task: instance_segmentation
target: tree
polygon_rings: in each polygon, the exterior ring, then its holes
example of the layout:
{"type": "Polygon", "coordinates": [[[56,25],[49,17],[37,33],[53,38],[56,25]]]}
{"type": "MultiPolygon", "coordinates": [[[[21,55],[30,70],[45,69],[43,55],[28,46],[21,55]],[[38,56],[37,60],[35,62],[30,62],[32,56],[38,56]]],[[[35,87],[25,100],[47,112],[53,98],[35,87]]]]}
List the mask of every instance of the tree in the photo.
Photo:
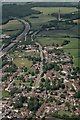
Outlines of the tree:
{"type": "Polygon", "coordinates": [[[35,72],[37,74],[39,74],[39,70],[37,68],[35,72]]]}
{"type": "Polygon", "coordinates": [[[40,104],[39,99],[32,97],[31,97],[28,102],[28,106],[29,110],[34,111],[32,112],[36,112],[40,106],[40,104]]]}
{"type": "Polygon", "coordinates": [[[12,96],[16,93],[20,93],[21,91],[19,88],[15,87],[11,89],[10,93],[12,96]]]}
{"type": "Polygon", "coordinates": [[[64,40],[61,46],[69,44],[70,41],[68,40],[64,40]]]}
{"type": "Polygon", "coordinates": [[[35,74],[36,73],[32,72],[31,75],[34,76],[35,74]]]}
{"type": "Polygon", "coordinates": [[[17,83],[13,83],[13,86],[17,85],[15,84],[17,83]]]}
{"type": "Polygon", "coordinates": [[[43,78],[42,77],[41,82],[45,82],[45,79],[43,78]]]}
{"type": "Polygon", "coordinates": [[[61,84],[61,88],[64,89],[65,87],[65,85],[63,84],[61,84]]]}
{"type": "Polygon", "coordinates": [[[28,72],[26,71],[28,70],[26,66],[24,69],[24,72],[28,72]]]}
{"type": "Polygon", "coordinates": [[[61,94],[60,97],[65,99],[65,95],[63,94],[61,94]]]}
{"type": "Polygon", "coordinates": [[[80,91],[79,91],[75,93],[74,96],[76,98],[80,98],[80,91]]]}
{"type": "Polygon", "coordinates": [[[15,109],[18,108],[19,108],[23,107],[23,103],[22,102],[18,100],[19,101],[15,101],[17,102],[13,104],[15,105],[13,105],[15,109]]]}

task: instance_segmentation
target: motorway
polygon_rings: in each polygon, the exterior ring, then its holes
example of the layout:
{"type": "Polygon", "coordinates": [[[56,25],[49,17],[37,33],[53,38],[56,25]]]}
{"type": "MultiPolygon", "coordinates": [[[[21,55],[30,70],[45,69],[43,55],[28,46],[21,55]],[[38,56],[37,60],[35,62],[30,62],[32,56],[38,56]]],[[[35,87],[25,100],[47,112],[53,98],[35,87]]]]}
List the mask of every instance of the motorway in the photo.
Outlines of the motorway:
{"type": "Polygon", "coordinates": [[[24,38],[26,34],[27,35],[30,29],[30,24],[29,26],[28,22],[24,21],[26,20],[20,19],[18,20],[21,21],[24,25],[25,26],[24,31],[15,39],[17,40],[13,40],[15,41],[10,44],[5,48],[1,51],[0,52],[0,58],[6,54],[8,50],[10,50],[18,41],[19,43],[19,40],[23,38],[23,36],[24,38]]]}
{"type": "MultiPolygon", "coordinates": [[[[20,41],[24,36],[25,38],[25,35],[27,35],[30,29],[30,25],[24,20],[23,19],[19,19],[24,25],[25,26],[24,31],[15,39],[17,40],[15,40],[5,48],[4,47],[3,51],[0,52],[0,58],[6,54],[8,50],[9,51],[15,44],[16,46],[16,43],[20,41]]],[[[40,71],[37,77],[34,88],[33,90],[37,88],[39,88],[40,83],[41,79],[41,76],[43,72],[43,58],[42,45],[41,47],[40,43],[36,42],[36,45],[39,45],[40,54],[41,60],[40,71]]],[[[33,42],[33,35],[37,34],[38,31],[36,31],[36,33],[35,31],[31,37],[31,38],[33,42]]],[[[7,90],[9,90],[9,88],[13,81],[12,81],[6,89],[7,90]]]]}

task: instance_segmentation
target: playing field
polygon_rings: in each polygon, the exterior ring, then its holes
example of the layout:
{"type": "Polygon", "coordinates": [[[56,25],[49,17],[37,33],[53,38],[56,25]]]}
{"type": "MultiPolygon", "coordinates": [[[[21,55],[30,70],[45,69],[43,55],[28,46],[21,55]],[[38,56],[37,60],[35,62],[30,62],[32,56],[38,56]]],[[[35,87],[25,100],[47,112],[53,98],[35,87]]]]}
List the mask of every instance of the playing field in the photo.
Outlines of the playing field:
{"type": "Polygon", "coordinates": [[[32,63],[32,61],[27,60],[29,59],[21,58],[16,58],[13,60],[13,64],[14,62],[18,68],[19,66],[20,68],[26,66],[24,67],[29,67],[27,68],[31,67],[32,63]]]}

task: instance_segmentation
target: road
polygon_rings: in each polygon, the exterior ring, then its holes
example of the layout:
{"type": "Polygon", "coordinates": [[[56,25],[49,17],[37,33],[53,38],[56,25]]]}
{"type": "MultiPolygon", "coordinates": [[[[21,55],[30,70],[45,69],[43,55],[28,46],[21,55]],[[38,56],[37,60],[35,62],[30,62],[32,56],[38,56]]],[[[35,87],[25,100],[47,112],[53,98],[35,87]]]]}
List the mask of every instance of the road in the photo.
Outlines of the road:
{"type": "Polygon", "coordinates": [[[17,40],[13,40],[15,41],[10,44],[0,52],[0,58],[6,54],[8,50],[9,50],[22,38],[26,36],[24,35],[27,35],[30,29],[30,25],[24,20],[23,19],[19,19],[24,25],[25,26],[24,31],[15,39],[17,40]]]}
{"type": "MultiPolygon", "coordinates": [[[[19,19],[25,26],[25,28],[23,32],[16,38],[17,39],[13,41],[15,42],[13,42],[2,51],[2,53],[0,53],[0,57],[2,57],[5,53],[6,55],[6,52],[12,48],[15,44],[21,40],[21,38],[25,37],[25,35],[27,35],[30,29],[30,25],[24,20],[23,19],[19,19]]],[[[34,89],[39,88],[40,83],[41,79],[41,76],[43,72],[43,58],[42,45],[41,47],[40,43],[36,42],[36,45],[39,45],[40,55],[41,58],[40,71],[37,77],[34,88],[33,89],[34,92],[34,89]]],[[[8,91],[10,87],[13,82],[12,80],[6,89],[8,91]]],[[[33,42],[33,37],[36,33],[37,34],[38,31],[37,31],[34,33],[33,34],[31,37],[31,38],[33,42]]]]}
{"type": "MultiPolygon", "coordinates": [[[[43,72],[43,52],[41,44],[37,42],[35,42],[37,46],[38,44],[39,46],[39,48],[41,60],[40,67],[40,71],[36,79],[35,84],[35,85],[32,90],[33,91],[37,88],[39,88],[41,79],[41,76],[43,72]]],[[[37,31],[35,32],[31,35],[32,42],[34,40],[33,37],[35,35],[40,31],[37,31]]]]}
{"type": "Polygon", "coordinates": [[[43,72],[43,56],[42,45],[41,47],[40,43],[36,42],[36,45],[39,45],[40,54],[41,60],[40,69],[39,76],[38,74],[37,79],[35,84],[35,88],[39,88],[40,83],[41,79],[41,76],[43,72]]]}
{"type": "Polygon", "coordinates": [[[8,86],[7,87],[6,89],[5,87],[5,91],[11,92],[10,91],[9,89],[12,84],[12,82],[13,84],[15,80],[14,77],[19,73],[17,72],[15,73],[13,73],[13,77],[8,86]]]}
{"type": "MultiPolygon", "coordinates": [[[[15,42],[13,42],[8,46],[1,52],[0,53],[0,58],[6,54],[8,50],[9,50],[18,42],[19,42],[20,39],[24,37],[26,36],[24,35],[27,35],[30,29],[30,26],[25,20],[19,19],[25,26],[25,28],[23,32],[16,38],[17,39],[13,41],[15,42]]],[[[9,91],[9,89],[11,85],[14,81],[14,80],[10,82],[10,83],[5,90],[8,91],[9,91]]]]}

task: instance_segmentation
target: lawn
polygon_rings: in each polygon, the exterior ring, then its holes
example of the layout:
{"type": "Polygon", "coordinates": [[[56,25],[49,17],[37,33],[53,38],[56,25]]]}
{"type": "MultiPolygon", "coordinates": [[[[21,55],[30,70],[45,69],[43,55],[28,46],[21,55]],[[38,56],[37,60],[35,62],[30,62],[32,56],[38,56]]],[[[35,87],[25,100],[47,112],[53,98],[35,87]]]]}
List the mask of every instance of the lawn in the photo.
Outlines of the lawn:
{"type": "Polygon", "coordinates": [[[17,67],[21,67],[19,68],[26,66],[24,67],[28,67],[28,68],[32,66],[32,61],[27,60],[29,59],[23,58],[15,58],[14,60],[13,58],[13,63],[15,63],[17,67]]]}
{"type": "Polygon", "coordinates": [[[27,50],[26,50],[22,52],[18,51],[17,52],[15,51],[14,53],[10,53],[10,55],[14,60],[17,56],[18,57],[22,58],[21,57],[23,58],[28,56],[32,56],[36,57],[34,56],[39,57],[40,53],[39,55],[39,52],[35,52],[31,51],[32,52],[27,52],[27,50]]]}
{"type": "Polygon", "coordinates": [[[9,92],[8,92],[4,90],[3,92],[2,90],[2,96],[5,97],[10,97],[10,96],[9,92]]]}
{"type": "Polygon", "coordinates": [[[61,116],[65,115],[70,116],[72,115],[72,113],[68,111],[58,111],[58,114],[61,116]]]}

